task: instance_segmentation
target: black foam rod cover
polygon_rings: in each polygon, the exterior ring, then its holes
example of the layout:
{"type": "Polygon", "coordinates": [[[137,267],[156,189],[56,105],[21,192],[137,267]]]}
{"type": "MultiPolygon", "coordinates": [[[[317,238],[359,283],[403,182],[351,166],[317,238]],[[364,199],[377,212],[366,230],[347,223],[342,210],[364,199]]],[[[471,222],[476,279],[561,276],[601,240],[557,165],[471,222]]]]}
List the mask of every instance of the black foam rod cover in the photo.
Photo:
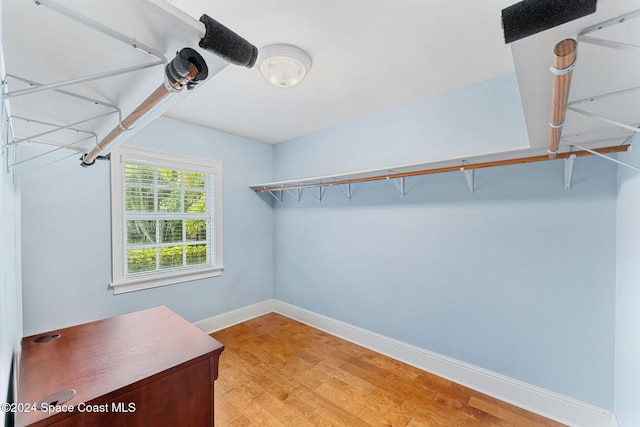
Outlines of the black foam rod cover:
{"type": "Polygon", "coordinates": [[[258,55],[258,51],[256,47],[234,32],[207,15],[205,14],[200,17],[200,21],[205,25],[205,36],[199,41],[199,46],[221,57],[228,62],[238,65],[242,65],[251,68],[255,63],[258,55]]]}
{"type": "Polygon", "coordinates": [[[595,12],[597,0],[524,0],[502,10],[502,25],[504,33],[505,43],[510,43],[537,33],[574,20],[595,12]]]}

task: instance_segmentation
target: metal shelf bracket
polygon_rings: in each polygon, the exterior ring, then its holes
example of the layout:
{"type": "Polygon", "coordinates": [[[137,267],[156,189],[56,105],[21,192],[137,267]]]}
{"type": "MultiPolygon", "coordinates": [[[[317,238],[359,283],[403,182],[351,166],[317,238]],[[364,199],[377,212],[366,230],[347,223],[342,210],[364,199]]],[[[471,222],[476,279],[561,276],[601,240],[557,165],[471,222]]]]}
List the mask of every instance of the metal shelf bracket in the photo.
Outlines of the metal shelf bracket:
{"type": "Polygon", "coordinates": [[[406,194],[406,192],[405,177],[399,177],[401,178],[396,178],[395,177],[394,182],[396,186],[400,192],[402,198],[405,198],[406,194]]]}
{"type": "Polygon", "coordinates": [[[338,186],[338,188],[347,199],[349,201],[351,200],[352,196],[352,192],[351,183],[347,183],[346,185],[345,183],[346,190],[343,190],[342,186],[338,186]]]}
{"type": "Polygon", "coordinates": [[[278,202],[282,203],[283,199],[283,192],[282,190],[278,190],[278,191],[269,191],[268,193],[275,198],[278,202]],[[276,194],[276,192],[278,192],[280,194],[279,198],[276,194]]]}
{"type": "Polygon", "coordinates": [[[321,203],[324,192],[324,191],[322,186],[318,186],[317,189],[317,195],[315,195],[312,191],[311,194],[321,203]]]}
{"type": "Polygon", "coordinates": [[[640,10],[632,12],[589,27],[580,32],[578,36],[578,41],[621,50],[640,52],[640,46],[634,44],[599,38],[586,35],[599,30],[608,27],[620,24],[626,21],[640,16],[640,10]]]}
{"type": "Polygon", "coordinates": [[[594,150],[589,149],[582,146],[574,143],[575,144],[571,144],[572,150],[574,146],[575,147],[590,153],[594,155],[610,161],[638,172],[640,172],[640,168],[618,160],[600,153],[594,150]]]}
{"type": "Polygon", "coordinates": [[[463,167],[461,167],[460,170],[464,175],[467,185],[469,194],[474,194],[475,189],[474,186],[474,169],[466,169],[463,167]]]}
{"type": "Polygon", "coordinates": [[[564,182],[565,190],[570,190],[571,186],[572,175],[574,160],[576,156],[577,155],[573,154],[568,158],[564,159],[564,182]]]}

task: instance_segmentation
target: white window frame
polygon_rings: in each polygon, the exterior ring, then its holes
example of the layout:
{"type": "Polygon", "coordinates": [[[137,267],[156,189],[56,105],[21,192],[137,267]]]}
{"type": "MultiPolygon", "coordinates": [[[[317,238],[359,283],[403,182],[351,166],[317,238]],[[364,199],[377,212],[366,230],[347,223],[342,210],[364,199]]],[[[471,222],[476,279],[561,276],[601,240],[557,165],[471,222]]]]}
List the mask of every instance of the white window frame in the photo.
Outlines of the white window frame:
{"type": "Polygon", "coordinates": [[[220,161],[186,156],[178,154],[155,151],[134,147],[120,146],[111,153],[112,262],[112,283],[113,293],[117,294],[135,291],[221,275],[224,269],[222,252],[222,166],[220,161]],[[211,225],[214,230],[215,240],[210,243],[216,246],[213,249],[214,256],[206,266],[188,267],[125,276],[126,265],[125,236],[126,230],[124,206],[124,163],[131,163],[178,170],[206,173],[214,176],[214,199],[213,203],[214,219],[211,225]]]}

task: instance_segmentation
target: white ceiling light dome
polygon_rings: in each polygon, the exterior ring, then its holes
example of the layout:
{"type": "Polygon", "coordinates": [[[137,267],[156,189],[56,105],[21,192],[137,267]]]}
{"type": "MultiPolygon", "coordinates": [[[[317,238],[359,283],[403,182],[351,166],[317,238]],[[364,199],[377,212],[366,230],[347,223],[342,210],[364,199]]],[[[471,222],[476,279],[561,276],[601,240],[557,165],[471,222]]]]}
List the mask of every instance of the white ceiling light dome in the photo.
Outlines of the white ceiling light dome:
{"type": "Polygon", "coordinates": [[[300,49],[294,46],[286,44],[273,44],[260,49],[258,58],[260,71],[268,82],[276,87],[287,88],[293,87],[300,83],[311,67],[311,59],[307,53],[300,49]]]}

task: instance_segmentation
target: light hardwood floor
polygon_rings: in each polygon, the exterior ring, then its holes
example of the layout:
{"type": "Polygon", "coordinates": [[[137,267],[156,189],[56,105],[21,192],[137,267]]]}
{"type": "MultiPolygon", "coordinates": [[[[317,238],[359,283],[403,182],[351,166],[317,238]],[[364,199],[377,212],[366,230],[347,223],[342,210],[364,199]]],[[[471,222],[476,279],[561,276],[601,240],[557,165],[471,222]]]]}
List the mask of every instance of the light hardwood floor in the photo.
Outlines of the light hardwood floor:
{"type": "Polygon", "coordinates": [[[215,421],[217,427],[324,426],[561,426],[554,422],[341,339],[277,314],[271,313],[211,334],[216,339],[226,346],[220,360],[219,377],[215,384],[215,421]]]}

